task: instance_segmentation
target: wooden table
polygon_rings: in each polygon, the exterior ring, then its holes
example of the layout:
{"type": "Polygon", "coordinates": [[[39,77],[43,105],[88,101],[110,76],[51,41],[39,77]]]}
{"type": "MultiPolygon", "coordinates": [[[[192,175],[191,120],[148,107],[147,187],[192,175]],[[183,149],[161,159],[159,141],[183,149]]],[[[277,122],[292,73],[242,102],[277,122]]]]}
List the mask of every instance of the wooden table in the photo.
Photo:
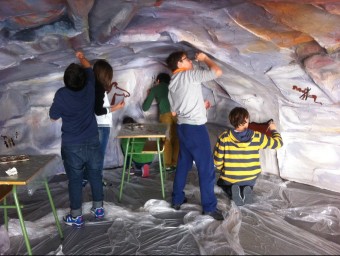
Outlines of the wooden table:
{"type": "MultiPolygon", "coordinates": [[[[52,209],[59,234],[61,239],[63,239],[63,235],[59,220],[56,211],[51,193],[48,185],[47,174],[51,172],[51,168],[56,167],[56,165],[60,160],[57,155],[28,155],[28,160],[15,162],[3,163],[0,164],[0,200],[3,199],[4,203],[0,208],[4,209],[4,215],[6,228],[8,229],[7,209],[16,208],[19,220],[26,246],[28,254],[32,256],[32,251],[26,228],[21,210],[22,207],[19,202],[17,190],[17,186],[35,187],[37,183],[43,184],[47,192],[48,198],[52,209]],[[7,205],[6,196],[11,192],[14,199],[15,205],[7,205]],[[18,174],[10,176],[6,173],[7,170],[14,167],[17,169],[18,174]]],[[[4,158],[8,156],[0,155],[0,158],[4,158]]]]}
{"type": "MultiPolygon", "coordinates": [[[[157,154],[159,161],[160,176],[162,189],[162,197],[165,198],[164,184],[164,180],[163,173],[165,172],[164,151],[164,146],[161,140],[166,138],[169,130],[169,125],[160,123],[144,123],[142,124],[136,123],[132,124],[124,124],[121,129],[116,138],[127,138],[127,143],[126,150],[124,154],[124,163],[122,173],[121,183],[120,188],[119,201],[121,201],[122,194],[125,180],[125,173],[126,169],[130,170],[132,159],[132,155],[137,154],[157,154]],[[144,148],[142,152],[136,153],[133,150],[134,143],[136,138],[146,138],[150,140],[146,142],[144,148]],[[127,169],[127,160],[130,155],[130,162],[127,169]]],[[[130,172],[128,172],[128,181],[129,177],[130,172]]]]}

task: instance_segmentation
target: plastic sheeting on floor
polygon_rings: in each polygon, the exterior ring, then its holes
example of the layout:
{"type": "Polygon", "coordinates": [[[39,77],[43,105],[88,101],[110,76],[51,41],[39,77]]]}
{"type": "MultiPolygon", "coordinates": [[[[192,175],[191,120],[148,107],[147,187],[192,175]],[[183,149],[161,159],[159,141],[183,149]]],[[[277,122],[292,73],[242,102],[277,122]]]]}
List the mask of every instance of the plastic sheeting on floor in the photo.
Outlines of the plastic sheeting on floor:
{"type": "MultiPolygon", "coordinates": [[[[18,198],[24,204],[23,213],[34,254],[67,255],[107,254],[150,255],[225,255],[237,254],[296,255],[325,254],[340,255],[340,194],[297,183],[284,181],[275,176],[261,176],[254,188],[254,204],[238,207],[230,201],[219,187],[215,185],[215,190],[218,200],[218,208],[224,211],[225,221],[216,221],[212,217],[201,215],[200,195],[197,172],[194,168],[190,173],[185,190],[188,201],[178,212],[170,207],[173,177],[174,173],[167,173],[166,190],[166,199],[162,200],[159,175],[156,170],[159,164],[155,163],[151,166],[151,176],[147,178],[131,176],[130,183],[126,183],[122,200],[118,202],[121,168],[104,170],[104,176],[108,184],[104,189],[105,197],[104,205],[106,213],[105,220],[97,221],[89,212],[91,205],[91,195],[89,183],[84,189],[83,198],[83,214],[86,222],[85,227],[78,229],[62,224],[65,239],[60,241],[45,189],[37,189],[32,196],[23,190],[18,198]]],[[[15,210],[11,208],[8,234],[2,224],[0,228],[0,254],[22,255],[27,253],[15,210]]],[[[69,210],[66,175],[61,174],[50,180],[50,186],[60,221],[69,210]]],[[[3,217],[0,221],[3,225],[3,217]]],[[[13,200],[10,196],[9,201],[13,200]]]]}

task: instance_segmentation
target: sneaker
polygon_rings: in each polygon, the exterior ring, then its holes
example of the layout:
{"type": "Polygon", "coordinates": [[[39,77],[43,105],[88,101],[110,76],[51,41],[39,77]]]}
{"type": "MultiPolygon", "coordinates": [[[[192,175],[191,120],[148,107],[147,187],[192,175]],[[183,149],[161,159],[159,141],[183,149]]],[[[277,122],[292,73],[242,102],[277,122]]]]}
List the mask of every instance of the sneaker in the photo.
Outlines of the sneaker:
{"type": "Polygon", "coordinates": [[[149,177],[149,165],[148,164],[144,164],[142,168],[142,177],[149,177]]]}
{"type": "Polygon", "coordinates": [[[89,180],[83,179],[82,184],[83,188],[84,187],[87,185],[88,181],[89,180]]]}
{"type": "Polygon", "coordinates": [[[244,202],[241,196],[240,189],[241,188],[237,185],[232,185],[231,189],[232,191],[232,199],[235,203],[237,206],[241,206],[244,205],[244,202]]]}
{"type": "Polygon", "coordinates": [[[170,167],[166,167],[165,170],[167,172],[172,172],[176,170],[176,166],[172,166],[170,167]]]}
{"type": "Polygon", "coordinates": [[[182,203],[180,204],[172,204],[172,206],[170,206],[176,210],[180,210],[181,205],[185,203],[187,203],[187,199],[185,196],[184,199],[182,203]]]}
{"type": "Polygon", "coordinates": [[[244,204],[251,204],[253,203],[253,199],[252,190],[250,186],[246,186],[243,191],[244,196],[243,198],[244,204]]]}
{"type": "Polygon", "coordinates": [[[203,212],[203,215],[208,215],[212,217],[216,220],[224,220],[224,218],[221,210],[217,209],[215,211],[211,212],[203,212]]]}
{"type": "Polygon", "coordinates": [[[91,208],[91,213],[96,217],[94,218],[100,219],[104,218],[105,214],[104,208],[102,207],[98,208],[91,208]]]}
{"type": "Polygon", "coordinates": [[[142,170],[140,169],[136,169],[134,173],[135,176],[141,177],[143,174],[142,170]]]}
{"type": "Polygon", "coordinates": [[[71,214],[69,214],[64,217],[63,216],[63,220],[65,224],[79,228],[83,226],[84,225],[84,221],[82,215],[78,216],[74,218],[71,214]]]}
{"type": "MultiPolygon", "coordinates": [[[[132,167],[130,170],[130,176],[133,175],[135,175],[135,169],[132,167]]],[[[126,174],[128,174],[128,172],[126,169],[126,174]]]]}
{"type": "Polygon", "coordinates": [[[112,182],[103,180],[102,182],[103,186],[104,187],[108,186],[112,186],[113,185],[112,182]]]}

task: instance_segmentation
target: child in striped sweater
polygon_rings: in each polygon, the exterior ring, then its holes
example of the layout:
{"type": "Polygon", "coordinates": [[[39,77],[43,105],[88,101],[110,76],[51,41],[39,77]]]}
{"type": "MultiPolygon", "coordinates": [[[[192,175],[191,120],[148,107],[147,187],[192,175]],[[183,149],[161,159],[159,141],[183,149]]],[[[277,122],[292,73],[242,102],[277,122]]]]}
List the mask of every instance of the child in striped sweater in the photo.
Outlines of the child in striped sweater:
{"type": "Polygon", "coordinates": [[[275,122],[270,122],[269,126],[272,136],[267,136],[266,134],[248,129],[249,121],[249,112],[244,108],[240,107],[236,107],[229,113],[229,120],[234,129],[228,129],[221,134],[218,139],[214,149],[214,163],[216,167],[220,172],[220,176],[217,183],[227,194],[231,200],[233,200],[237,206],[248,204],[253,202],[252,193],[256,180],[261,172],[260,157],[259,150],[267,148],[272,149],[277,149],[283,146],[281,135],[277,132],[275,122]]]}

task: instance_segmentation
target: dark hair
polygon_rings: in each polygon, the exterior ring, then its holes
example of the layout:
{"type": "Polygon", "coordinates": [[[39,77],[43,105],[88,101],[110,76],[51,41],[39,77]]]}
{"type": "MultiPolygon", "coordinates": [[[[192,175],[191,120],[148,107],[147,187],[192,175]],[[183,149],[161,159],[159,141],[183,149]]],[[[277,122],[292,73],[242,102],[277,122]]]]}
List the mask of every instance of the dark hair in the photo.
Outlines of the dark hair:
{"type": "Polygon", "coordinates": [[[84,68],[82,68],[79,64],[71,63],[66,69],[64,73],[64,77],[63,78],[65,86],[69,89],[73,91],[78,91],[82,90],[85,86],[86,78],[86,74],[84,68]]]}
{"type": "Polygon", "coordinates": [[[104,90],[109,92],[110,91],[112,87],[111,83],[113,75],[113,71],[112,67],[107,61],[103,59],[99,59],[94,63],[93,67],[94,75],[95,73],[96,84],[99,85],[103,86],[104,90]]]}
{"type": "Polygon", "coordinates": [[[172,52],[167,58],[166,61],[168,68],[172,71],[174,71],[179,68],[178,67],[177,65],[178,63],[182,58],[182,57],[187,55],[187,53],[183,51],[172,52]]]}
{"type": "Polygon", "coordinates": [[[171,80],[171,76],[169,74],[165,73],[159,73],[156,78],[156,82],[158,79],[161,84],[163,82],[169,84],[170,80],[171,80]]]}
{"type": "Polygon", "coordinates": [[[133,118],[129,116],[125,116],[123,119],[123,122],[121,123],[125,124],[136,123],[136,122],[133,118]]]}
{"type": "Polygon", "coordinates": [[[236,128],[240,125],[244,124],[245,123],[245,119],[249,118],[249,113],[245,108],[239,107],[234,107],[236,108],[232,109],[229,115],[229,120],[232,126],[236,128]]]}

